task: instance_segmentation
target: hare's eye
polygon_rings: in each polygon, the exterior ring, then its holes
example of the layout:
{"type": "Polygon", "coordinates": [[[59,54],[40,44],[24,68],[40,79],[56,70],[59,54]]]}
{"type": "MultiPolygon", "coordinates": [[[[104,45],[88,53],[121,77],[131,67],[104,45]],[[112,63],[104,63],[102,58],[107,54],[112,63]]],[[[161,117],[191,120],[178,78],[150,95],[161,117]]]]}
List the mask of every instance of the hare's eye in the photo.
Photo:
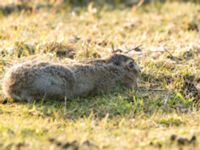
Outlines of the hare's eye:
{"type": "Polygon", "coordinates": [[[129,68],[134,68],[134,64],[135,63],[131,62],[128,64],[129,68]]]}

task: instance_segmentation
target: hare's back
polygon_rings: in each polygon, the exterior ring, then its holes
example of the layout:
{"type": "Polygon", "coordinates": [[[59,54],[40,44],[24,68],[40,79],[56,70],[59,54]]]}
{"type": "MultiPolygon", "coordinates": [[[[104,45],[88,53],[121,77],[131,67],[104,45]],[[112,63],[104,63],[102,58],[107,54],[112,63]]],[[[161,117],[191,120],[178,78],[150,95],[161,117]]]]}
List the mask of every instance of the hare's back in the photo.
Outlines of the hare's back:
{"type": "Polygon", "coordinates": [[[18,99],[26,99],[27,95],[30,97],[38,99],[39,98],[45,97],[50,98],[58,98],[66,96],[71,97],[70,93],[72,93],[69,89],[73,87],[74,81],[74,76],[72,71],[68,68],[59,64],[42,62],[27,62],[29,63],[24,63],[13,67],[7,72],[5,76],[3,85],[4,89],[4,93],[9,97],[12,97],[12,95],[17,95],[18,99]]]}

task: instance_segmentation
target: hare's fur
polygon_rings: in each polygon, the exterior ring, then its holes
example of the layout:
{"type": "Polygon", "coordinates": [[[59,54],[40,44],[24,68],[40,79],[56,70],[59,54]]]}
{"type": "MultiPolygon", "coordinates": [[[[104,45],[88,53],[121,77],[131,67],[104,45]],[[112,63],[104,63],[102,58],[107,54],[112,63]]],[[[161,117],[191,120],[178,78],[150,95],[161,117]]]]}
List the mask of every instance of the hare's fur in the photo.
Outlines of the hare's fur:
{"type": "Polygon", "coordinates": [[[136,88],[140,72],[139,68],[135,63],[130,57],[119,54],[115,54],[110,57],[105,59],[91,61],[83,63],[61,64],[46,62],[28,62],[13,66],[9,70],[5,75],[2,86],[4,93],[6,97],[11,98],[18,100],[25,100],[29,101],[43,99],[49,99],[60,100],[66,98],[70,99],[75,97],[80,96],[94,95],[100,93],[104,93],[112,90],[119,84],[127,88],[136,88]]]}

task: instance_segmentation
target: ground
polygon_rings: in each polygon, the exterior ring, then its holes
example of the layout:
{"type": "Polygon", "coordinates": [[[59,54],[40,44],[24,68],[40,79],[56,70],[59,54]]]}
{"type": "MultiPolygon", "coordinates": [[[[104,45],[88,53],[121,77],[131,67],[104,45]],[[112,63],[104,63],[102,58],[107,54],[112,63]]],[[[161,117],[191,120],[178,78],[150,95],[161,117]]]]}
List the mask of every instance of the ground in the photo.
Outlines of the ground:
{"type": "Polygon", "coordinates": [[[87,6],[69,6],[61,1],[45,3],[39,0],[34,3],[15,3],[10,5],[8,0],[1,3],[0,12],[0,79],[11,65],[33,59],[57,61],[64,63],[70,59],[79,60],[92,59],[102,57],[111,54],[112,50],[120,49],[124,51],[132,50],[128,55],[134,58],[141,68],[142,74],[138,90],[126,90],[118,88],[113,92],[105,95],[99,95],[94,97],[78,98],[69,101],[61,102],[52,101],[48,102],[20,103],[5,99],[1,90],[0,91],[1,102],[0,105],[0,149],[85,149],[114,149],[119,150],[126,149],[130,150],[135,149],[200,149],[200,113],[198,110],[198,103],[200,96],[200,5],[190,2],[178,2],[152,3],[134,7],[126,6],[120,4],[114,7],[108,4],[101,7],[91,3],[87,6]]]}

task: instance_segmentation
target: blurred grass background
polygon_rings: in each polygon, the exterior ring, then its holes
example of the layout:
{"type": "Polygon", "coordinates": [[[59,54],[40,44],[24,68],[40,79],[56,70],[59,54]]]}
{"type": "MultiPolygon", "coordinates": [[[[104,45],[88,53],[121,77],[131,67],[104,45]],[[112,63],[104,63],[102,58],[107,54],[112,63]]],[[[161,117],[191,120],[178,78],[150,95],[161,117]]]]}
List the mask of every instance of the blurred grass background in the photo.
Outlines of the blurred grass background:
{"type": "Polygon", "coordinates": [[[15,103],[4,98],[0,89],[0,149],[71,149],[131,149],[195,149],[200,150],[200,113],[197,105],[200,99],[200,10],[199,1],[195,0],[180,1],[170,0],[162,1],[150,0],[143,3],[138,1],[118,0],[112,1],[100,0],[96,1],[60,0],[0,0],[0,80],[4,75],[5,71],[12,65],[29,60],[35,60],[54,61],[67,64],[69,58],[75,61],[98,58],[106,56],[111,53],[112,48],[126,50],[139,46],[138,52],[134,51],[130,56],[134,58],[143,71],[138,91],[132,90],[125,90],[117,88],[114,92],[106,95],[99,95],[94,97],[76,98],[66,103],[57,101],[28,103],[15,103]]]}

